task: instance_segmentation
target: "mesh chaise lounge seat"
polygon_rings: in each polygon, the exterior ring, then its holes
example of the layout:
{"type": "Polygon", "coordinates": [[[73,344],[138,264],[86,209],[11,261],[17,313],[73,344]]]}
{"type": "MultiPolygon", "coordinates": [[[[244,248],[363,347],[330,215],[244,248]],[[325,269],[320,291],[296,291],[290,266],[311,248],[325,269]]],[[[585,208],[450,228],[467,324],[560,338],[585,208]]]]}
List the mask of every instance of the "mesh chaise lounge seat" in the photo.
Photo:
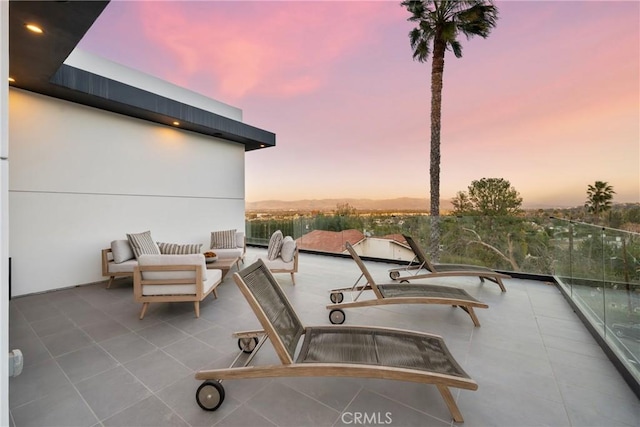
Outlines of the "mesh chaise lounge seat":
{"type": "Polygon", "coordinates": [[[264,330],[237,333],[241,350],[240,354],[251,353],[243,367],[235,367],[238,357],[229,368],[200,371],[196,373],[196,379],[205,380],[196,391],[196,401],[205,410],[216,410],[224,399],[224,390],[220,380],[274,377],[346,377],[386,379],[431,384],[437,386],[455,422],[463,422],[463,418],[449,388],[454,387],[476,391],[478,385],[464,371],[452,356],[440,336],[396,329],[355,326],[346,327],[334,326],[304,327],[280,286],[262,260],[258,261],[234,275],[235,281],[258,318],[264,330]],[[282,364],[265,366],[247,366],[267,339],[271,342],[282,364]],[[296,358],[296,350],[299,346],[301,351],[296,358]]]}
{"type": "Polygon", "coordinates": [[[456,287],[425,284],[396,283],[390,284],[376,284],[372,276],[351,244],[347,242],[345,246],[360,269],[362,273],[353,286],[349,288],[334,289],[330,291],[330,299],[333,304],[327,305],[327,309],[331,310],[329,316],[331,323],[336,324],[342,324],[346,316],[342,309],[351,308],[392,304],[442,304],[460,308],[469,314],[475,326],[481,326],[473,308],[488,308],[488,305],[474,298],[464,290],[456,287]],[[368,290],[373,291],[375,298],[363,299],[361,294],[368,290]],[[353,296],[351,301],[344,302],[344,293],[348,293],[353,296]],[[364,276],[366,282],[362,285],[357,285],[364,276]]]}
{"type": "Polygon", "coordinates": [[[497,272],[489,268],[481,266],[461,264],[431,264],[426,253],[423,249],[411,236],[402,234],[416,256],[414,260],[407,266],[400,268],[396,268],[389,270],[390,278],[395,281],[407,281],[430,278],[445,277],[457,277],[464,276],[479,277],[482,283],[485,279],[498,284],[502,292],[507,292],[502,280],[503,278],[512,278],[509,275],[497,272]],[[404,275],[401,273],[409,273],[404,275]]]}

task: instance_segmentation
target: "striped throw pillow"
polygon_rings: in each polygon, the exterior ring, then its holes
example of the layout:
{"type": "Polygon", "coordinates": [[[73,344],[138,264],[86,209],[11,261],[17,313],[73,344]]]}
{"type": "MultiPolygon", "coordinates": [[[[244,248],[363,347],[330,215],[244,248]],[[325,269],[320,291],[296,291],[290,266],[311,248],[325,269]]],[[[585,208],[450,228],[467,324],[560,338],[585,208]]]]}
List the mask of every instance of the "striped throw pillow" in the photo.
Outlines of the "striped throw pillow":
{"type": "Polygon", "coordinates": [[[236,230],[237,229],[218,231],[211,232],[211,249],[232,249],[236,248],[236,230]]]}
{"type": "Polygon", "coordinates": [[[197,254],[201,252],[202,244],[178,244],[172,243],[158,242],[157,244],[159,248],[161,254],[197,254]]]}
{"type": "Polygon", "coordinates": [[[145,232],[132,234],[127,234],[127,238],[135,256],[137,260],[141,254],[161,255],[159,248],[151,236],[150,231],[145,232]]]}
{"type": "Polygon", "coordinates": [[[269,242],[268,249],[268,259],[273,260],[277,258],[280,254],[281,249],[283,241],[283,234],[280,230],[276,230],[272,235],[269,242]]]}

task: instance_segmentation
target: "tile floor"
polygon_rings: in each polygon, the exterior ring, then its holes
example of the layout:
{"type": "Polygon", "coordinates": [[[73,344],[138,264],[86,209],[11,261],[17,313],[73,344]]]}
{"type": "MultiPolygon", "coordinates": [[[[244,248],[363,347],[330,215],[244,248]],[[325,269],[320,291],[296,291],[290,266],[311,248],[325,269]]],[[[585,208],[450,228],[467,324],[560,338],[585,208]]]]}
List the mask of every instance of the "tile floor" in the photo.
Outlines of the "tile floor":
{"type": "MultiPolygon", "coordinates": [[[[226,400],[217,412],[200,410],[194,398],[199,382],[193,378],[196,370],[228,366],[238,350],[231,332],[255,328],[259,325],[229,274],[219,287],[219,299],[211,297],[201,304],[201,318],[194,318],[192,303],[152,304],[144,320],[138,320],[139,305],[133,302],[130,280],[120,280],[110,290],[102,283],[13,299],[10,303],[10,349],[21,349],[26,359],[23,374],[9,380],[11,426],[324,426],[361,425],[432,426],[456,426],[435,386],[369,379],[293,378],[225,381],[226,400]]],[[[505,281],[509,292],[501,293],[497,285],[470,279],[438,281],[461,286],[491,307],[476,310],[482,326],[476,329],[465,312],[446,306],[392,306],[348,309],[346,323],[388,326],[442,334],[455,358],[479,385],[478,391],[451,389],[468,426],[611,426],[628,427],[640,425],[640,403],[553,285],[539,282],[513,279],[505,281]]],[[[328,324],[328,289],[352,285],[359,273],[353,260],[301,253],[295,288],[288,274],[276,275],[305,324],[328,324]]],[[[256,364],[279,363],[268,342],[255,359],[256,364]]],[[[389,264],[366,262],[379,283],[386,281],[389,264]]],[[[249,248],[247,262],[267,253],[263,248],[249,248]]]]}

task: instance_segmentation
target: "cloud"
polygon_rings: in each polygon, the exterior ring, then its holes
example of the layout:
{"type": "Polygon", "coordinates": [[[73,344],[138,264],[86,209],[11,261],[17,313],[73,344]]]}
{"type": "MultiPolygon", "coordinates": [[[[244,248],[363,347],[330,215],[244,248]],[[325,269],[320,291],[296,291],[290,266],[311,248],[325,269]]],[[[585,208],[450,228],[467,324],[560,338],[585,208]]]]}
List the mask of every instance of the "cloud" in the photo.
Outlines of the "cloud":
{"type": "Polygon", "coordinates": [[[138,8],[144,40],[136,41],[162,47],[170,67],[163,77],[192,88],[200,85],[217,88],[216,96],[234,102],[248,95],[285,98],[308,94],[318,90],[325,84],[333,68],[367,44],[376,43],[380,26],[397,20],[403,11],[396,5],[392,10],[388,3],[374,2],[196,2],[187,7],[178,2],[143,2],[120,6],[138,8]],[[189,80],[209,79],[209,82],[189,80]]]}

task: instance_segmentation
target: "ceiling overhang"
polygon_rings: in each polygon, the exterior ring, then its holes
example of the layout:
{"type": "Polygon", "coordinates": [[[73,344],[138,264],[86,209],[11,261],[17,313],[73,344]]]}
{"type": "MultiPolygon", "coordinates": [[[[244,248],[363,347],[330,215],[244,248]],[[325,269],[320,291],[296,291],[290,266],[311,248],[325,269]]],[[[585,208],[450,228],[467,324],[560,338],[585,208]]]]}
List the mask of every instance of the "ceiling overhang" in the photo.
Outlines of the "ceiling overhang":
{"type": "Polygon", "coordinates": [[[275,134],[211,112],[65,64],[64,62],[110,1],[9,1],[9,75],[15,79],[11,86],[53,97],[173,127],[173,121],[179,121],[181,129],[243,144],[246,151],[275,146],[275,134]],[[35,23],[46,31],[41,35],[33,34],[24,28],[26,23],[35,23]]]}

